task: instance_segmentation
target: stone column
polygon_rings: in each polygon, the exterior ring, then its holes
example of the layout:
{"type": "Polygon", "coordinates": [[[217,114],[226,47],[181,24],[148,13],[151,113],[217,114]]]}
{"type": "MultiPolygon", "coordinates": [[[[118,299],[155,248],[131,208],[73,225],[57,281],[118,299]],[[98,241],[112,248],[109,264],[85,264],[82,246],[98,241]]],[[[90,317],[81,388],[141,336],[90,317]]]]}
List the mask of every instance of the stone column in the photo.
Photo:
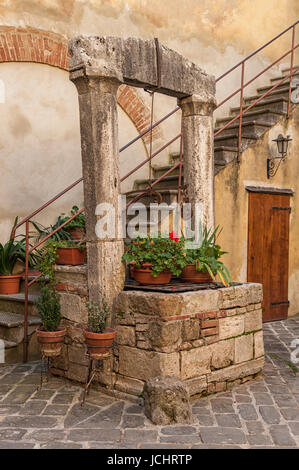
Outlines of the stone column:
{"type": "Polygon", "coordinates": [[[94,70],[88,71],[82,67],[70,71],[70,78],[76,85],[79,96],[81,143],[82,162],[84,183],[84,200],[86,219],[89,299],[98,301],[102,295],[112,307],[115,298],[123,288],[125,273],[121,258],[123,251],[123,240],[118,237],[118,197],[120,192],[117,102],[116,96],[118,87],[121,83],[117,76],[104,76],[94,70]],[[100,215],[96,216],[96,208],[103,203],[110,204],[114,209],[112,216],[115,234],[103,239],[97,237],[96,230],[96,225],[100,215]]]}
{"type": "Polygon", "coordinates": [[[202,92],[203,94],[195,94],[177,101],[182,110],[183,153],[184,155],[184,179],[187,190],[188,199],[194,209],[195,203],[202,203],[203,219],[203,223],[210,227],[214,227],[214,147],[213,124],[213,112],[216,106],[216,101],[214,95],[202,92]]]}

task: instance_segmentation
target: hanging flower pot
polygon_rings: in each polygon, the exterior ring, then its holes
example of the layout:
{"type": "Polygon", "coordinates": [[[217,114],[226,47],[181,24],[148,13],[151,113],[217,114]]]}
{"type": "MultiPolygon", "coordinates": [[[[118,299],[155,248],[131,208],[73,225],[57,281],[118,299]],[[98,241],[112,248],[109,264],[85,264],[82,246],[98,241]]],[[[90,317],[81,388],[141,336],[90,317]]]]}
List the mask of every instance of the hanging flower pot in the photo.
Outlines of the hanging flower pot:
{"type": "Polygon", "coordinates": [[[60,247],[58,248],[57,249],[57,256],[55,262],[56,264],[63,265],[83,265],[85,262],[86,248],[80,249],[76,247],[60,247]]]}
{"type": "Polygon", "coordinates": [[[10,275],[8,276],[0,276],[0,294],[4,294],[8,295],[9,294],[15,294],[19,293],[20,287],[20,282],[22,275],[10,275]]]}
{"type": "Polygon", "coordinates": [[[134,277],[135,281],[136,281],[143,285],[162,285],[167,284],[170,282],[172,274],[170,270],[165,270],[160,273],[156,276],[153,275],[152,266],[150,263],[144,263],[141,268],[134,268],[134,277]]]}
{"type": "Polygon", "coordinates": [[[184,281],[192,283],[209,283],[213,282],[213,280],[208,271],[204,272],[198,271],[196,270],[196,266],[192,264],[188,264],[183,268],[182,272],[181,277],[184,281]]]}
{"type": "Polygon", "coordinates": [[[96,360],[102,359],[107,356],[107,355],[113,346],[114,339],[116,335],[116,330],[111,328],[107,328],[103,333],[95,333],[84,328],[84,332],[85,340],[88,350],[91,359],[98,359],[96,360]]]}
{"type": "Polygon", "coordinates": [[[43,329],[36,329],[37,338],[40,345],[41,351],[44,356],[51,357],[59,356],[63,347],[66,331],[67,330],[62,328],[56,331],[46,331],[43,329]]]}

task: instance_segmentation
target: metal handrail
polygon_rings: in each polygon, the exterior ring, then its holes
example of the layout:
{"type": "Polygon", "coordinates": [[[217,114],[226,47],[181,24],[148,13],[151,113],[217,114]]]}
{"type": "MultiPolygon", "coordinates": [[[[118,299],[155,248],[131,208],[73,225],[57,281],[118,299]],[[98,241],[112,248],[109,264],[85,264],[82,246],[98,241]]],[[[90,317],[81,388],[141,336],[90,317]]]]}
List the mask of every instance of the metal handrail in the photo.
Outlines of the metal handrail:
{"type": "MultiPolygon", "coordinates": [[[[221,106],[238,93],[240,93],[240,113],[215,133],[214,136],[219,134],[239,118],[238,148],[238,161],[240,155],[242,139],[242,123],[243,115],[290,77],[288,100],[288,107],[287,116],[289,116],[291,100],[292,81],[292,77],[299,69],[297,66],[294,70],[294,52],[299,44],[295,45],[295,28],[299,21],[297,21],[259,48],[245,58],[216,79],[216,83],[241,66],[241,86],[234,92],[220,103],[217,107],[221,106]],[[290,30],[292,30],[292,42],[291,49],[254,77],[244,84],[245,70],[245,63],[251,58],[290,30]],[[245,88],[260,76],[284,58],[291,53],[290,68],[290,74],[285,77],[251,104],[244,111],[243,106],[243,96],[245,88]]],[[[29,255],[42,244],[81,213],[85,210],[83,208],[32,247],[29,244],[29,223],[32,218],[65,194],[78,184],[83,181],[83,177],[81,177],[28,216],[23,219],[14,228],[11,233],[11,238],[15,238],[16,230],[25,223],[26,229],[25,282],[25,303],[24,326],[24,362],[27,362],[28,346],[28,288],[42,276],[39,275],[29,282],[29,255]]],[[[182,177],[183,155],[183,148],[182,127],[181,133],[168,142],[152,155],[137,166],[123,177],[121,178],[121,182],[130,176],[166,148],[180,137],[180,157],[179,162],[175,164],[152,183],[148,189],[139,191],[138,195],[127,205],[131,204],[136,200],[151,191],[153,187],[174,170],[179,167],[178,199],[180,200],[180,196],[182,177]]],[[[125,145],[119,149],[120,153],[140,139],[174,114],[181,109],[178,105],[177,107],[163,117],[125,145]]]]}

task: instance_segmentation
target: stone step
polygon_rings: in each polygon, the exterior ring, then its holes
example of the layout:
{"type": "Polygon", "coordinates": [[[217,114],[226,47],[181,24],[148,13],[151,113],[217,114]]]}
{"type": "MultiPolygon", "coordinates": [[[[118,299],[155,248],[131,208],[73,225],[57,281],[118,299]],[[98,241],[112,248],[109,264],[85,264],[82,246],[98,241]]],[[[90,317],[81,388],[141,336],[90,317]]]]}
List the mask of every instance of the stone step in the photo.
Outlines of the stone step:
{"type": "MultiPolygon", "coordinates": [[[[273,98],[274,97],[279,98],[277,97],[282,97],[286,99],[288,99],[289,87],[287,86],[283,87],[279,87],[270,93],[259,102],[268,102],[268,100],[273,98]]],[[[261,97],[264,93],[268,91],[271,87],[270,87],[255,95],[250,96],[244,98],[244,104],[247,105],[251,104],[253,102],[261,97]]],[[[293,85],[290,89],[294,90],[297,88],[293,85]]]]}
{"type": "MultiPolygon", "coordinates": [[[[24,331],[24,315],[8,312],[0,311],[0,338],[4,339],[11,342],[15,342],[17,345],[23,341],[24,331]]],[[[35,331],[36,327],[42,323],[40,317],[28,316],[28,334],[31,335],[35,331]]]]}
{"type": "MultiPolygon", "coordinates": [[[[290,71],[289,69],[289,73],[285,73],[277,77],[272,78],[270,81],[274,84],[275,84],[280,81],[285,77],[289,75],[290,71]]],[[[298,70],[293,74],[293,78],[294,77],[298,78],[299,76],[299,70],[298,70]]],[[[289,83],[289,79],[290,81],[289,77],[283,84],[289,83]]],[[[295,69],[295,67],[292,68],[295,69]]]]}
{"type": "MultiPolygon", "coordinates": [[[[225,145],[235,147],[239,146],[238,145],[238,137],[237,133],[230,133],[232,134],[223,135],[223,136],[220,134],[214,138],[215,143],[217,143],[217,145],[225,145]]],[[[241,149],[241,151],[243,151],[256,141],[258,140],[258,137],[254,135],[248,136],[250,135],[246,136],[242,136],[241,149]]]]}
{"type": "MultiPolygon", "coordinates": [[[[267,102],[262,102],[262,101],[254,105],[251,109],[252,110],[258,111],[268,109],[284,113],[287,113],[288,105],[288,99],[287,99],[283,97],[272,97],[272,98],[266,101],[267,102]]],[[[240,110],[240,107],[234,107],[232,108],[231,108],[230,112],[232,116],[239,114],[240,110]]]]}
{"type": "MultiPolygon", "coordinates": [[[[253,135],[259,137],[265,133],[272,126],[266,121],[257,121],[254,120],[242,122],[242,134],[244,137],[253,135]]],[[[238,134],[239,130],[239,119],[222,131],[219,135],[223,136],[234,133],[238,134]]],[[[222,128],[215,128],[215,133],[219,131],[222,128]]]]}
{"type": "MultiPolygon", "coordinates": [[[[176,188],[170,189],[165,189],[159,190],[159,194],[161,194],[163,201],[169,204],[176,202],[177,198],[178,191],[176,186],[176,188]]],[[[128,202],[138,195],[139,195],[140,191],[138,190],[133,190],[135,191],[130,191],[126,194],[127,198],[127,202],[128,202]]],[[[145,205],[149,205],[152,201],[153,203],[153,197],[150,197],[145,195],[145,196],[139,199],[138,198],[138,202],[142,202],[145,205]]]]}
{"type": "MultiPolygon", "coordinates": [[[[286,115],[286,112],[281,112],[268,108],[260,110],[251,110],[243,115],[243,122],[248,122],[246,121],[254,120],[257,122],[267,122],[272,125],[278,122],[282,117],[286,115]]],[[[233,116],[217,119],[216,126],[218,128],[221,126],[223,126],[232,120],[233,116]]]]}
{"type": "MultiPolygon", "coordinates": [[[[0,367],[5,366],[9,364],[14,364],[23,363],[23,341],[17,344],[16,342],[3,339],[5,347],[5,352],[4,363],[0,363],[0,367]]],[[[32,334],[29,338],[28,351],[28,361],[34,361],[40,359],[41,355],[40,354],[40,348],[37,339],[36,334],[32,334]]]]}
{"type": "MultiPolygon", "coordinates": [[[[155,189],[157,190],[160,188],[166,188],[173,189],[178,180],[178,176],[176,175],[172,175],[166,177],[155,185],[155,189]]],[[[135,180],[134,186],[138,189],[146,189],[148,186],[148,179],[137,179],[139,180],[135,180]]],[[[157,178],[153,178],[152,182],[155,183],[157,180],[157,178]]],[[[182,180],[182,185],[183,183],[183,178],[182,180]]]]}
{"type": "MultiPolygon", "coordinates": [[[[0,294],[0,311],[5,312],[12,312],[18,314],[24,315],[25,293],[21,292],[17,294],[6,295],[0,294]]],[[[37,311],[34,305],[34,301],[35,303],[40,295],[34,294],[29,294],[28,299],[28,313],[34,316],[37,316],[37,311]]]]}

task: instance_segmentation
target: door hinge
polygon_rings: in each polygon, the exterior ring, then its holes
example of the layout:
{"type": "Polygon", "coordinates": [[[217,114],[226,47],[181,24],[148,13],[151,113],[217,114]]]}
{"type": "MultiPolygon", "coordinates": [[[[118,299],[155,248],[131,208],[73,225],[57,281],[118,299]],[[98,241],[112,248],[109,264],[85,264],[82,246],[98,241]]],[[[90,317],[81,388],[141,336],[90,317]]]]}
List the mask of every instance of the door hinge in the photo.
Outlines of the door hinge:
{"type": "Polygon", "coordinates": [[[272,301],[270,305],[272,306],[281,305],[288,305],[288,307],[290,302],[287,300],[288,301],[273,302],[272,301]]]}
{"type": "Polygon", "coordinates": [[[290,207],[286,207],[272,206],[272,209],[275,210],[285,210],[291,212],[291,208],[290,207]]]}

